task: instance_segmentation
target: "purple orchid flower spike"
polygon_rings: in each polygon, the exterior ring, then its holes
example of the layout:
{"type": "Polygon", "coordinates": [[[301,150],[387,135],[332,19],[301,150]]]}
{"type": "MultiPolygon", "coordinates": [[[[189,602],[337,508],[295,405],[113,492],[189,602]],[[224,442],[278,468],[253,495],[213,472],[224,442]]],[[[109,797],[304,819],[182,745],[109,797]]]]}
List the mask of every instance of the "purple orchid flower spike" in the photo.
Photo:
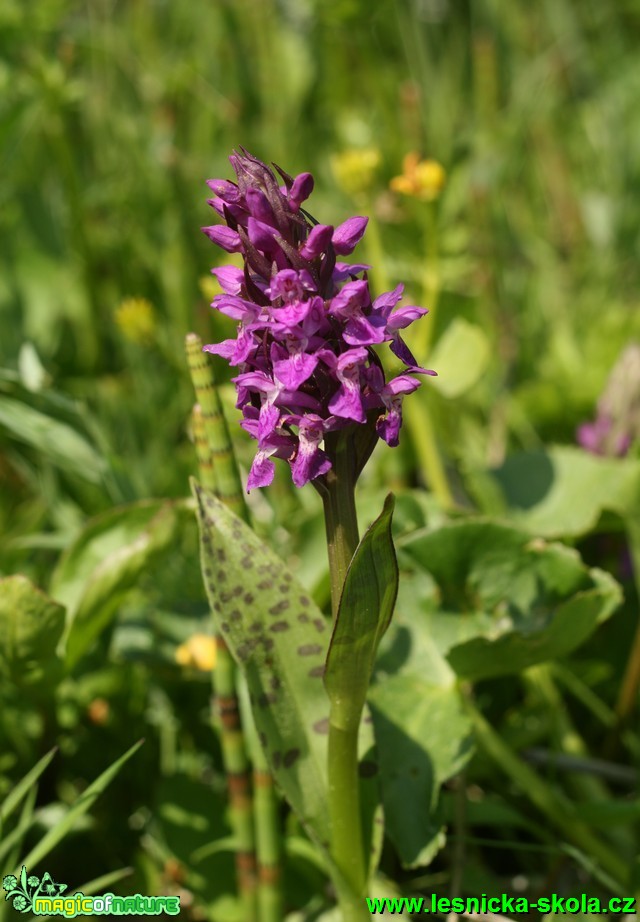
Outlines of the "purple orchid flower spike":
{"type": "Polygon", "coordinates": [[[229,157],[237,180],[214,179],[207,182],[215,197],[209,202],[226,224],[202,228],[209,238],[227,252],[241,255],[242,266],[223,266],[213,270],[225,294],[215,297],[212,307],[238,323],[236,336],[204,348],[240,369],[234,380],[243,417],[242,426],[259,444],[247,484],[249,490],[267,485],[273,480],[276,457],[288,461],[296,487],[312,481],[320,490],[336,466],[338,454],[349,444],[354,458],[353,477],[357,477],[378,438],[397,446],[402,420],[402,399],[421,385],[415,374],[436,374],[419,366],[399,333],[427,312],[418,306],[396,307],[403,294],[403,285],[372,300],[364,272],[370,268],[367,264],[338,262],[337,257],[351,254],[365,233],[368,218],[356,215],[337,225],[316,223],[301,207],[313,190],[313,176],[304,172],[294,178],[276,166],[281,179],[264,163],[242,149],[229,157]],[[377,349],[385,342],[404,363],[408,371],[386,383],[377,349]]]}

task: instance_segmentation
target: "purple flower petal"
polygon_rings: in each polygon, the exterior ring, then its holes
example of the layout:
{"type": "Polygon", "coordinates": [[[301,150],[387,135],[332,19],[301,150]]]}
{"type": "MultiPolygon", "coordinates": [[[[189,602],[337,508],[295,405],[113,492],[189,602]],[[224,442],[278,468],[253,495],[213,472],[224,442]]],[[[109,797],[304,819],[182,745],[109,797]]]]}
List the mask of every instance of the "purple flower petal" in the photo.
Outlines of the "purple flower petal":
{"type": "Polygon", "coordinates": [[[292,478],[295,485],[299,487],[303,486],[311,480],[327,472],[331,467],[331,462],[326,453],[319,448],[320,444],[324,437],[324,422],[318,415],[310,414],[301,418],[299,426],[299,446],[291,467],[292,471],[292,478]]]}
{"type": "Polygon", "coordinates": [[[202,231],[217,245],[228,252],[233,253],[242,252],[243,248],[239,234],[234,230],[226,226],[220,225],[212,225],[214,226],[203,227],[202,231]]]}
{"type": "Polygon", "coordinates": [[[314,186],[314,181],[313,176],[309,173],[302,173],[295,177],[294,181],[288,194],[288,201],[291,208],[294,212],[298,211],[300,206],[312,193],[314,186]]]}
{"type": "Polygon", "coordinates": [[[244,278],[244,273],[240,268],[232,266],[222,266],[211,269],[211,272],[216,278],[225,293],[235,296],[240,294],[241,288],[244,278]]]}
{"type": "Polygon", "coordinates": [[[258,451],[255,457],[250,470],[247,482],[247,493],[254,489],[270,485],[274,479],[275,471],[275,465],[266,452],[262,451],[258,451]]]}
{"type": "Polygon", "coordinates": [[[317,356],[308,354],[304,352],[290,354],[287,358],[278,360],[273,362],[274,376],[279,381],[289,390],[296,390],[306,381],[310,378],[318,364],[318,360],[317,356]]]}
{"type": "Polygon", "coordinates": [[[300,255],[307,259],[314,259],[324,252],[325,252],[331,240],[334,230],[332,225],[322,225],[318,224],[312,229],[307,239],[300,250],[300,255]]]}
{"type": "Polygon", "coordinates": [[[368,217],[355,216],[340,224],[336,229],[332,237],[332,244],[337,254],[342,255],[349,255],[354,249],[364,234],[368,221],[368,217]]]}
{"type": "Polygon", "coordinates": [[[391,336],[397,330],[405,328],[418,319],[428,313],[427,309],[415,306],[405,306],[397,309],[387,318],[387,329],[391,336]]]}
{"type": "Polygon", "coordinates": [[[391,310],[398,302],[402,297],[404,290],[404,286],[401,282],[392,291],[383,293],[374,300],[373,305],[374,310],[379,312],[387,318],[391,310]]]}
{"type": "Polygon", "coordinates": [[[332,275],[333,281],[337,283],[357,275],[361,272],[366,271],[373,267],[371,265],[362,263],[351,264],[340,262],[336,262],[332,275]]]}

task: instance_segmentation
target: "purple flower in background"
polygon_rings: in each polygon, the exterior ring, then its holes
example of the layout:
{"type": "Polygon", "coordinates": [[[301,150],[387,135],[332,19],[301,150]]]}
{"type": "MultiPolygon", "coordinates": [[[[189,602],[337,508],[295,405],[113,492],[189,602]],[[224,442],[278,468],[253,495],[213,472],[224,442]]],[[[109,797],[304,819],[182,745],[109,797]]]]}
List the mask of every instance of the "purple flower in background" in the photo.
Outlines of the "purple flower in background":
{"type": "Polygon", "coordinates": [[[583,423],[577,430],[577,441],[583,448],[594,454],[618,457],[626,455],[635,439],[640,438],[640,345],[632,342],[624,349],[612,370],[597,405],[597,417],[593,422],[583,423]]]}
{"type": "MultiPolygon", "coordinates": [[[[212,306],[238,323],[236,337],[203,348],[224,358],[240,371],[235,378],[243,428],[259,443],[248,481],[248,490],[267,485],[274,479],[274,457],[288,461],[296,487],[326,476],[333,466],[335,439],[355,437],[361,429],[396,446],[402,421],[402,398],[420,386],[420,381],[404,373],[386,383],[380,360],[373,347],[386,342],[412,373],[436,373],[419,367],[398,332],[426,313],[425,309],[411,306],[395,308],[403,293],[403,285],[372,300],[366,275],[367,265],[337,262],[336,257],[351,254],[365,233],[367,218],[355,215],[336,227],[316,223],[301,207],[313,190],[313,177],[305,172],[294,178],[275,166],[280,178],[265,164],[244,150],[229,157],[238,182],[218,179],[207,182],[214,195],[208,202],[226,223],[202,228],[209,238],[227,252],[242,254],[243,268],[227,266],[213,270],[224,292],[214,299],[212,306]]],[[[357,464],[360,470],[372,448],[371,438],[362,440],[369,446],[357,464]]]]}

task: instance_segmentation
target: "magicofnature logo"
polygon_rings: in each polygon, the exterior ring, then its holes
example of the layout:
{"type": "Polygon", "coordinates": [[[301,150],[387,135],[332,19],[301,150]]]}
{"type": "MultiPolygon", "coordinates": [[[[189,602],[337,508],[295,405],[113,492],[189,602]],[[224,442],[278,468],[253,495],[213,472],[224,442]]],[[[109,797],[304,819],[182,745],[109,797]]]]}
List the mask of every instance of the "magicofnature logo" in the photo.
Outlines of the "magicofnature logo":
{"type": "Polygon", "coordinates": [[[67,896],[62,896],[68,888],[66,884],[56,883],[47,871],[41,878],[28,872],[24,865],[19,878],[14,875],[6,875],[3,879],[3,888],[6,892],[5,900],[12,900],[14,909],[23,913],[31,911],[34,915],[50,916],[58,915],[68,918],[74,918],[79,915],[159,915],[163,914],[178,915],[180,910],[180,896],[144,896],[140,894],[125,897],[107,893],[99,897],[87,896],[79,891],[67,896]]]}

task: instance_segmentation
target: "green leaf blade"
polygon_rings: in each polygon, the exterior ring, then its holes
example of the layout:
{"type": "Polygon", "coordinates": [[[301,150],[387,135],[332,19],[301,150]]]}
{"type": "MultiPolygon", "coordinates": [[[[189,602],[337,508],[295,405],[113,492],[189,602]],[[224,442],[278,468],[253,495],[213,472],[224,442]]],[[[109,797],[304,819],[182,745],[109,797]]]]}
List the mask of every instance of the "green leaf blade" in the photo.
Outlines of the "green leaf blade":
{"type": "Polygon", "coordinates": [[[332,715],[342,728],[359,724],[379,644],[391,621],[398,591],[398,567],[391,531],[394,502],[393,494],[389,494],[380,515],[367,531],[357,548],[348,570],[328,653],[324,681],[332,707],[332,715]]]}

